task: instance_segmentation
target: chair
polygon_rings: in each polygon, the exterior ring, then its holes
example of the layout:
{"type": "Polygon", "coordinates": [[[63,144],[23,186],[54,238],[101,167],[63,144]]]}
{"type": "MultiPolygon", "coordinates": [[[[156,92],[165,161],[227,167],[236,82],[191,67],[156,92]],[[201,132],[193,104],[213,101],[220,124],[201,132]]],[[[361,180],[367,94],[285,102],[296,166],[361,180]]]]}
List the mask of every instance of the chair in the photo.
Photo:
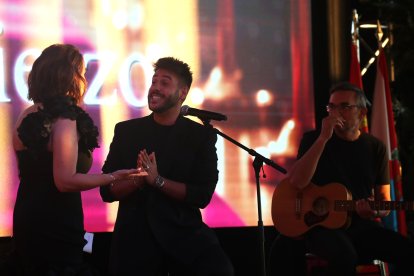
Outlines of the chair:
{"type": "MultiPolygon", "coordinates": [[[[304,240],[291,238],[281,235],[279,235],[273,242],[269,252],[268,267],[268,275],[295,275],[302,275],[313,276],[326,275],[327,265],[327,261],[321,257],[320,257],[309,252],[305,244],[304,240]]],[[[357,271],[356,275],[361,276],[388,276],[389,273],[387,264],[379,260],[375,260],[370,262],[361,260],[361,264],[357,266],[356,271],[357,271]]]]}
{"type": "MultiPolygon", "coordinates": [[[[387,264],[379,260],[375,260],[371,262],[373,263],[361,264],[356,267],[356,275],[361,276],[388,276],[389,274],[387,264]]],[[[307,276],[315,276],[319,275],[325,271],[327,265],[327,261],[317,256],[307,252],[306,256],[307,276]]]]}

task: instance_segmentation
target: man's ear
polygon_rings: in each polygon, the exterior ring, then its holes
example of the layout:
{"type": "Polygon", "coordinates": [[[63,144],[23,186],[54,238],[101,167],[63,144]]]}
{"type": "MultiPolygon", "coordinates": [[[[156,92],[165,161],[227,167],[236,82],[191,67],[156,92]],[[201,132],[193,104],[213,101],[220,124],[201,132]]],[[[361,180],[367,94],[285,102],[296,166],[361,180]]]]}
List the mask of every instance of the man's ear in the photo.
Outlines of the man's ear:
{"type": "Polygon", "coordinates": [[[366,115],[368,111],[366,107],[361,107],[360,111],[360,115],[361,119],[366,115]]]}
{"type": "Polygon", "coordinates": [[[183,86],[179,89],[180,93],[180,98],[181,102],[184,102],[188,94],[189,90],[190,89],[186,86],[183,86]]]}

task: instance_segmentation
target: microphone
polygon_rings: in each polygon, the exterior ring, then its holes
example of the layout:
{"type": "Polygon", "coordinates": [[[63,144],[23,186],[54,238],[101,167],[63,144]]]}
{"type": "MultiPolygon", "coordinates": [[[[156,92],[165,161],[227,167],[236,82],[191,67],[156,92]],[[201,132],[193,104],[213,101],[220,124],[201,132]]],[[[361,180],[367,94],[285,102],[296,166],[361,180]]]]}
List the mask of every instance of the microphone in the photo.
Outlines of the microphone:
{"type": "Polygon", "coordinates": [[[192,108],[187,105],[182,105],[180,114],[184,116],[195,116],[202,120],[209,120],[224,121],[228,120],[226,115],[210,111],[202,110],[194,108],[192,108]]]}

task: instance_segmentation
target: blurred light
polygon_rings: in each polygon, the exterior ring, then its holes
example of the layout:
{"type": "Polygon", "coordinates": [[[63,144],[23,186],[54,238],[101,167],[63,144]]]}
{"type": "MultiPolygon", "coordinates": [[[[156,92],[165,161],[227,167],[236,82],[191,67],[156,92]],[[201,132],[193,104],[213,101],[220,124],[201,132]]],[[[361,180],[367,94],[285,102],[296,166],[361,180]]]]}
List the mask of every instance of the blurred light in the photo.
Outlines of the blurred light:
{"type": "Polygon", "coordinates": [[[101,0],[102,13],[105,15],[109,15],[111,11],[111,5],[110,0],[101,0]]]}
{"type": "Polygon", "coordinates": [[[26,74],[31,71],[33,62],[42,52],[38,49],[29,49],[22,52],[17,58],[15,63],[13,75],[15,80],[15,87],[21,99],[26,103],[32,103],[27,99],[28,89],[26,74]]]}
{"type": "Polygon", "coordinates": [[[130,11],[130,14],[128,22],[129,27],[133,30],[137,30],[141,28],[143,23],[144,17],[144,11],[142,5],[138,3],[134,4],[132,4],[133,6],[130,11]]]}
{"type": "Polygon", "coordinates": [[[281,154],[285,153],[288,149],[289,145],[289,138],[291,133],[295,126],[295,124],[293,120],[288,120],[284,125],[276,141],[270,141],[268,145],[269,151],[273,154],[281,154]]]}
{"type": "MultiPolygon", "coordinates": [[[[364,29],[375,29],[379,26],[376,24],[362,24],[358,26],[361,28],[364,29]]],[[[386,25],[381,25],[381,28],[385,29],[388,28],[386,25]]]]}
{"type": "MultiPolygon", "coordinates": [[[[6,94],[5,81],[4,62],[4,57],[3,50],[4,49],[0,48],[0,102],[10,102],[11,100],[6,94]]],[[[5,140],[0,140],[0,141],[4,141],[5,140]]],[[[4,118],[3,116],[2,118],[4,118]]]]}
{"type": "Polygon", "coordinates": [[[280,132],[278,137],[274,141],[270,141],[267,145],[268,146],[262,146],[255,148],[255,151],[267,158],[270,158],[274,155],[289,155],[290,151],[292,151],[292,147],[289,147],[290,143],[290,136],[295,126],[295,123],[293,119],[291,119],[286,122],[283,126],[280,132]]]}
{"type": "MultiPolygon", "coordinates": [[[[268,147],[261,146],[263,147],[259,147],[255,149],[256,152],[265,157],[269,159],[270,157],[271,159],[271,155],[270,150],[268,147]]],[[[255,157],[251,156],[252,159],[255,157]]]]}
{"type": "Polygon", "coordinates": [[[216,67],[212,70],[210,77],[211,82],[215,84],[219,83],[221,81],[222,77],[222,72],[220,68],[216,67]]]}
{"type": "Polygon", "coordinates": [[[84,53],[85,64],[89,64],[93,62],[99,62],[99,69],[94,78],[89,82],[87,91],[83,99],[84,103],[90,105],[113,105],[117,100],[116,90],[113,90],[110,96],[106,95],[103,97],[99,97],[99,92],[104,83],[106,78],[109,74],[116,60],[116,53],[109,51],[103,51],[99,53],[84,53]]]}
{"type": "Polygon", "coordinates": [[[218,100],[224,97],[222,93],[223,89],[223,85],[222,81],[223,75],[222,70],[217,66],[212,69],[206,82],[203,89],[205,93],[206,97],[206,98],[218,100]]]}
{"type": "MultiPolygon", "coordinates": [[[[367,71],[370,66],[375,60],[375,58],[379,56],[379,50],[378,50],[374,53],[374,57],[371,57],[371,58],[368,62],[366,66],[361,70],[361,76],[363,76],[367,71]]],[[[381,47],[384,48],[387,44],[389,42],[389,38],[387,38],[381,43],[381,47]]]]}
{"type": "Polygon", "coordinates": [[[151,64],[147,61],[144,55],[136,52],[130,55],[125,61],[121,67],[119,74],[119,84],[122,93],[127,103],[133,106],[141,108],[145,107],[147,104],[147,92],[149,88],[149,84],[151,83],[152,72],[153,72],[151,64]],[[131,84],[131,70],[133,66],[137,66],[141,68],[143,72],[143,82],[144,86],[143,91],[140,91],[139,95],[135,95],[135,91],[131,84]]]}
{"type": "Polygon", "coordinates": [[[266,90],[262,89],[258,91],[256,95],[256,101],[259,106],[265,106],[270,104],[271,102],[271,95],[268,90],[266,90]]]}
{"type": "Polygon", "coordinates": [[[187,38],[186,33],[182,32],[181,32],[177,34],[176,38],[177,42],[184,43],[186,42],[187,38]]]}
{"type": "Polygon", "coordinates": [[[124,29],[127,25],[128,21],[127,20],[127,14],[123,11],[119,10],[113,14],[112,21],[114,27],[120,30],[124,29]]]}
{"type": "Polygon", "coordinates": [[[389,38],[386,38],[382,43],[382,48],[384,48],[387,44],[389,42],[389,38]]]}
{"type": "Polygon", "coordinates": [[[161,45],[153,43],[149,44],[148,44],[146,48],[145,54],[148,60],[152,61],[156,61],[157,60],[164,55],[164,49],[161,45]]]}
{"type": "Polygon", "coordinates": [[[189,94],[190,98],[190,105],[202,105],[202,102],[203,104],[205,98],[204,95],[203,91],[198,87],[192,88],[189,94]]]}
{"type": "Polygon", "coordinates": [[[226,172],[225,161],[225,157],[224,159],[225,153],[225,147],[224,138],[218,135],[217,140],[215,146],[216,146],[218,161],[217,165],[219,173],[219,176],[215,192],[216,193],[221,196],[225,196],[225,186],[224,179],[226,179],[225,172],[226,172]]]}
{"type": "Polygon", "coordinates": [[[0,22],[0,36],[4,34],[4,26],[2,22],[0,22]]]}
{"type": "Polygon", "coordinates": [[[362,76],[366,73],[367,69],[368,68],[363,68],[361,71],[361,76],[362,76]]]}

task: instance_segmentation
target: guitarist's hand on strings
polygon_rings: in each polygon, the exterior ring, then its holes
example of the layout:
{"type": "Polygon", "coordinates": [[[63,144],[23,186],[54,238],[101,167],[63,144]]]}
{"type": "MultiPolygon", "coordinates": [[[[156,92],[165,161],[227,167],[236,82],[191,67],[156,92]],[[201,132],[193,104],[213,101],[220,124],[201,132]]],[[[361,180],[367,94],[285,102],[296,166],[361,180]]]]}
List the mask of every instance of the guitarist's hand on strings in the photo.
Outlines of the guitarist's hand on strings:
{"type": "Polygon", "coordinates": [[[355,206],[355,210],[360,217],[366,219],[371,219],[376,217],[377,213],[377,211],[372,209],[370,204],[371,203],[369,202],[373,200],[370,198],[366,199],[361,199],[356,201],[355,206]]]}

